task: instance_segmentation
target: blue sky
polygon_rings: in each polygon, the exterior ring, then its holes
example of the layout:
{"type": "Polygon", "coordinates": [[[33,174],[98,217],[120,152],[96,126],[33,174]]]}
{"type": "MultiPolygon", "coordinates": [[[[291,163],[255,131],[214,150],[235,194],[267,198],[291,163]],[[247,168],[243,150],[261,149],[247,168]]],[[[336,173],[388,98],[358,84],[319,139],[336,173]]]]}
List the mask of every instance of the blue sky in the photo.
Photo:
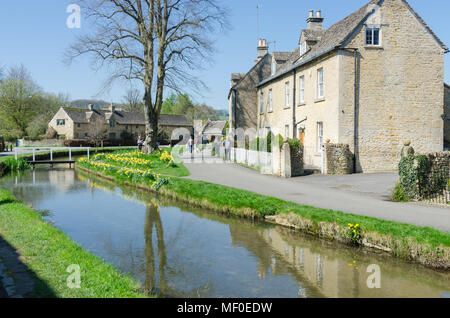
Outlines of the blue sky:
{"type": "MultiPolygon", "coordinates": [[[[3,1],[0,13],[0,65],[6,66],[23,64],[27,67],[38,84],[46,91],[57,93],[68,93],[71,99],[96,98],[119,102],[129,86],[125,83],[118,83],[109,91],[98,95],[105,78],[105,73],[92,71],[89,57],[83,57],[69,67],[63,63],[63,52],[74,40],[76,35],[87,31],[82,21],[82,30],[66,28],[66,20],[69,15],[66,11],[67,5],[77,1],[59,0],[23,0],[21,1],[3,1]]],[[[324,28],[328,27],[364,5],[369,0],[348,0],[342,1],[324,0],[223,0],[230,10],[230,20],[232,28],[227,32],[216,36],[217,52],[214,57],[214,65],[209,69],[198,74],[209,87],[209,91],[203,92],[202,96],[195,97],[196,102],[203,102],[218,109],[227,109],[227,98],[231,72],[245,72],[251,67],[256,56],[257,35],[256,6],[260,5],[260,36],[270,41],[270,50],[274,50],[275,42],[277,51],[292,51],[297,44],[301,29],[305,28],[308,11],[321,9],[324,19],[324,28]]],[[[448,16],[450,9],[450,0],[409,0],[410,4],[424,19],[443,42],[450,46],[450,23],[448,16]]],[[[445,81],[450,84],[450,52],[446,57],[445,81]]]]}

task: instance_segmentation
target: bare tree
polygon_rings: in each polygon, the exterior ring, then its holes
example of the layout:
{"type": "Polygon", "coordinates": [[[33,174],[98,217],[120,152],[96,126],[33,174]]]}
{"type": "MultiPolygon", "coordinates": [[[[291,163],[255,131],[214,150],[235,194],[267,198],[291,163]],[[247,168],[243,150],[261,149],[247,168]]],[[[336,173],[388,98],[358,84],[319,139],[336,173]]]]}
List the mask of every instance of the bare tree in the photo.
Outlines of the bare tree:
{"type": "Polygon", "coordinates": [[[95,147],[100,147],[107,136],[106,137],[107,130],[105,126],[106,125],[104,120],[99,115],[95,115],[91,117],[88,130],[88,135],[91,142],[95,144],[95,147]]]}
{"type": "Polygon", "coordinates": [[[123,101],[122,108],[126,111],[138,113],[143,113],[143,108],[142,97],[140,91],[137,89],[131,89],[127,91],[127,92],[123,97],[123,101]]]}
{"type": "Polygon", "coordinates": [[[199,89],[204,85],[199,79],[191,75],[191,71],[203,67],[213,51],[213,43],[210,37],[214,32],[222,30],[226,25],[226,10],[219,5],[217,0],[81,0],[82,11],[86,19],[93,21],[94,34],[82,36],[67,52],[68,61],[85,54],[92,54],[98,67],[106,65],[112,70],[109,82],[121,78],[139,82],[143,85],[146,128],[146,144],[149,151],[157,148],[158,122],[165,88],[181,91],[189,87],[199,89]]]}

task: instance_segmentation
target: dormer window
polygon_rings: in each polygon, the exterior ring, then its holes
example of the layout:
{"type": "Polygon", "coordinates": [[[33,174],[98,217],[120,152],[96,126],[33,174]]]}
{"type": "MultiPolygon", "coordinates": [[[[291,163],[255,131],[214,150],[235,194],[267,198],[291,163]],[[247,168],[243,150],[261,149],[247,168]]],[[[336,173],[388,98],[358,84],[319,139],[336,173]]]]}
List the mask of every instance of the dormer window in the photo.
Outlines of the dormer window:
{"type": "Polygon", "coordinates": [[[275,75],[276,71],[276,63],[275,59],[273,59],[271,69],[271,75],[275,75]]]}
{"type": "Polygon", "coordinates": [[[365,42],[367,46],[380,46],[380,28],[378,27],[367,27],[366,30],[366,42],[365,42]]]}
{"type": "Polygon", "coordinates": [[[302,56],[306,53],[307,47],[306,42],[302,42],[300,46],[300,56],[302,56]]]}

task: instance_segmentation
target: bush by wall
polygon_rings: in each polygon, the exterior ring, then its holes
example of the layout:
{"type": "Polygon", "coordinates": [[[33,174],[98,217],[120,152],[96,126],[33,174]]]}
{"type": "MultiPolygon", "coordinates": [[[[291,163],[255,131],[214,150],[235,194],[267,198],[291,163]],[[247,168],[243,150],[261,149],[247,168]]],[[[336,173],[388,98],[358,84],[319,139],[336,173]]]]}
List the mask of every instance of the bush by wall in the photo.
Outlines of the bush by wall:
{"type": "Polygon", "coordinates": [[[440,194],[447,189],[448,180],[450,179],[450,152],[444,152],[440,153],[435,153],[424,155],[415,155],[411,154],[402,158],[399,164],[399,181],[405,195],[410,198],[422,200],[423,199],[428,199],[440,194]]]}

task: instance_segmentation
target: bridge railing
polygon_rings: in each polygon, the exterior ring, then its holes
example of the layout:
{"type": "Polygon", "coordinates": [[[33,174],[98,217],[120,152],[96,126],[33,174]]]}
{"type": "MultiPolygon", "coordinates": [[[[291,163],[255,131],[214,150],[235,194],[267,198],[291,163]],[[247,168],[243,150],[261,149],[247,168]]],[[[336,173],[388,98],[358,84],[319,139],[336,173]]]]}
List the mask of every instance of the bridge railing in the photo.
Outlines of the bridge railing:
{"type": "Polygon", "coordinates": [[[15,159],[17,160],[20,152],[24,153],[32,153],[33,162],[36,161],[36,153],[39,152],[45,151],[50,153],[50,161],[53,161],[53,152],[58,151],[68,151],[69,155],[69,160],[72,160],[72,151],[73,149],[77,150],[81,150],[85,149],[87,152],[87,156],[89,160],[90,154],[90,147],[16,147],[14,148],[15,154],[15,159]]]}

